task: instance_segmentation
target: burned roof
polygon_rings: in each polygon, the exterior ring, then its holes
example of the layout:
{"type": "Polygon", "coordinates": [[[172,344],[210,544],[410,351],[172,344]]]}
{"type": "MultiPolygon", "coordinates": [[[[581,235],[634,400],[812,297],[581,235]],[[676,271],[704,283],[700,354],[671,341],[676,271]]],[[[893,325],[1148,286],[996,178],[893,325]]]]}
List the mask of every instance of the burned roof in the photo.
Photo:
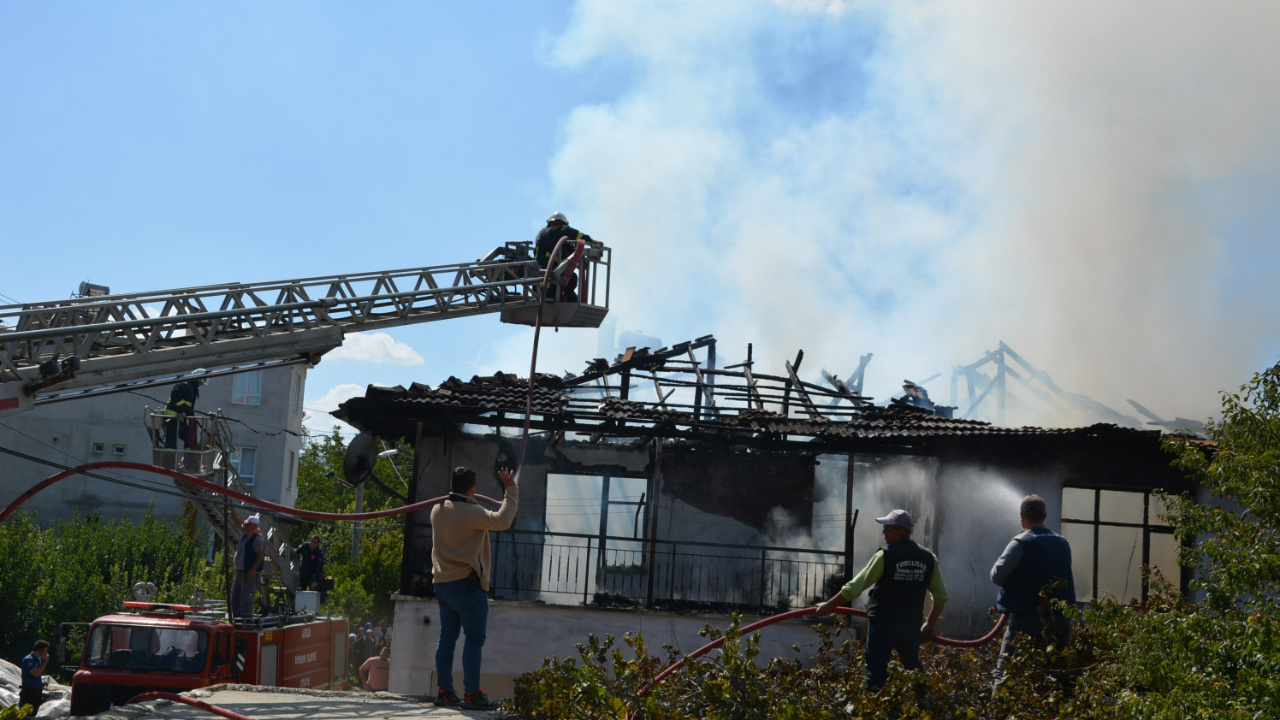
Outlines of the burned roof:
{"type": "Polygon", "coordinates": [[[519,427],[527,414],[534,429],[581,433],[595,442],[606,438],[637,439],[657,437],[778,449],[901,450],[934,451],[949,440],[1005,443],[1090,438],[1158,446],[1159,432],[1101,424],[1078,428],[999,427],[983,421],[946,417],[950,408],[925,409],[898,402],[878,406],[837,379],[828,387],[804,381],[796,373],[804,354],[786,364],[786,376],[754,372],[750,362],[716,369],[714,359],[714,339],[709,336],[668,348],[630,350],[613,362],[593,359],[581,375],[537,375],[530,390],[529,379],[502,372],[465,381],[453,376],[435,387],[416,383],[407,388],[370,386],[364,397],[345,401],[333,415],[359,428],[386,437],[412,437],[417,423],[433,434],[461,424],[519,427]],[[693,351],[709,349],[700,360],[693,351]]]}

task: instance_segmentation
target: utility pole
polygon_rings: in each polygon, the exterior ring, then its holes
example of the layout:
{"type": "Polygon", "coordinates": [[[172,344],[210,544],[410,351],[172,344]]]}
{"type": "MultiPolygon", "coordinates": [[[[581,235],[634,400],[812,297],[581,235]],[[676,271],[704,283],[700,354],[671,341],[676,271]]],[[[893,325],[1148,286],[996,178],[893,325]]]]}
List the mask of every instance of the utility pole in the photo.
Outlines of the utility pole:
{"type": "MultiPolygon", "coordinates": [[[[353,524],[352,536],[351,559],[353,563],[357,561],[360,553],[360,538],[362,521],[356,520],[353,524]]],[[[363,503],[364,487],[365,483],[362,481],[355,485],[355,513],[358,514],[363,511],[363,503]]]]}

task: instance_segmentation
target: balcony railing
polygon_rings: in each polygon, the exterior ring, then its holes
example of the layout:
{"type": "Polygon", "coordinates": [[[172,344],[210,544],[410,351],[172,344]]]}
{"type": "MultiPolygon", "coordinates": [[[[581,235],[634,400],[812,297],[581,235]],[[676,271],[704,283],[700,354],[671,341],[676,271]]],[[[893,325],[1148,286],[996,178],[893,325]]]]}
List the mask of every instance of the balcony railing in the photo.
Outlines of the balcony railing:
{"type": "Polygon", "coordinates": [[[594,535],[513,530],[494,534],[494,565],[491,586],[495,598],[538,601],[569,605],[607,604],[650,608],[716,606],[751,608],[800,607],[829,597],[846,572],[844,553],[773,546],[749,546],[702,542],[624,538],[594,535]]]}

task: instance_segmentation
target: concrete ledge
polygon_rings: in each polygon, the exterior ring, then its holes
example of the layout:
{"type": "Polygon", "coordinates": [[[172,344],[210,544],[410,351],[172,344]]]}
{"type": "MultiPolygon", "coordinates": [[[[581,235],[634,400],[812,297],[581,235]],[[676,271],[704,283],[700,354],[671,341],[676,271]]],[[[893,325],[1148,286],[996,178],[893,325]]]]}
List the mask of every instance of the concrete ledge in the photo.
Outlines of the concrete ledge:
{"type": "MultiPolygon", "coordinates": [[[[615,635],[615,643],[627,652],[622,640],[625,633],[641,632],[651,655],[665,657],[664,644],[686,654],[710,642],[697,634],[708,624],[723,630],[730,622],[728,615],[692,613],[688,614],[632,609],[602,609],[513,601],[491,601],[481,683],[491,698],[511,697],[515,677],[540,668],[545,658],[578,658],[577,644],[586,642],[589,635],[615,635]]],[[[402,695],[435,696],[436,686],[434,655],[438,639],[439,612],[435,599],[396,595],[389,690],[402,695]]],[[[817,636],[808,620],[800,619],[781,622],[762,631],[757,663],[763,667],[774,657],[809,659],[817,649],[817,636]]],[[[461,688],[461,638],[455,651],[455,688],[461,688]]],[[[757,620],[761,616],[744,616],[743,625],[757,620]]]]}

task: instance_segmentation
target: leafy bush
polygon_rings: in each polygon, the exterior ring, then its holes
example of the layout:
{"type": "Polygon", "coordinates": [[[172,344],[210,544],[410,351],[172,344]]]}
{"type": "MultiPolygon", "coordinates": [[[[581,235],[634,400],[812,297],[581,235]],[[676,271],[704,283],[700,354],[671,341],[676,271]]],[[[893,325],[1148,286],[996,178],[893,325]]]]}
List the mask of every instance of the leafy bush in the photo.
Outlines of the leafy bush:
{"type": "Polygon", "coordinates": [[[15,705],[8,707],[0,708],[0,720],[21,720],[31,715],[32,705],[15,705]]]}
{"type": "MultiPolygon", "coordinates": [[[[518,678],[510,710],[533,720],[556,718],[618,718],[629,712],[632,718],[742,720],[908,717],[1004,717],[1015,712],[1019,718],[1054,718],[1079,706],[1065,697],[1060,679],[1043,671],[1054,659],[1043,652],[1026,654],[1007,666],[1008,678],[998,694],[992,694],[992,674],[997,646],[974,649],[948,649],[926,644],[921,653],[927,672],[916,675],[892,663],[889,683],[876,695],[865,692],[863,646],[853,640],[846,616],[812,625],[819,638],[817,653],[802,664],[799,658],[774,658],[763,668],[758,668],[759,632],[744,637],[739,633],[740,619],[734,615],[721,652],[686,662],[686,666],[641,698],[638,691],[659,672],[680,658],[669,646],[662,657],[651,656],[641,634],[627,634],[623,639],[629,654],[616,647],[613,635],[601,640],[594,636],[578,647],[579,658],[545,660],[541,668],[518,678]],[[913,687],[918,680],[927,686],[923,699],[917,702],[913,687]]],[[[709,626],[701,632],[710,642],[721,632],[709,626]]]]}
{"type": "Polygon", "coordinates": [[[134,583],[147,580],[157,585],[159,601],[187,601],[198,583],[210,578],[204,556],[207,536],[191,534],[188,517],[162,522],[149,510],[137,524],[126,519],[106,521],[95,515],[56,523],[43,531],[29,512],[16,514],[0,527],[0,607],[0,652],[11,659],[25,656],[36,639],[55,640],[60,622],[86,622],[120,608],[121,601],[132,598],[131,588],[134,583]]]}

